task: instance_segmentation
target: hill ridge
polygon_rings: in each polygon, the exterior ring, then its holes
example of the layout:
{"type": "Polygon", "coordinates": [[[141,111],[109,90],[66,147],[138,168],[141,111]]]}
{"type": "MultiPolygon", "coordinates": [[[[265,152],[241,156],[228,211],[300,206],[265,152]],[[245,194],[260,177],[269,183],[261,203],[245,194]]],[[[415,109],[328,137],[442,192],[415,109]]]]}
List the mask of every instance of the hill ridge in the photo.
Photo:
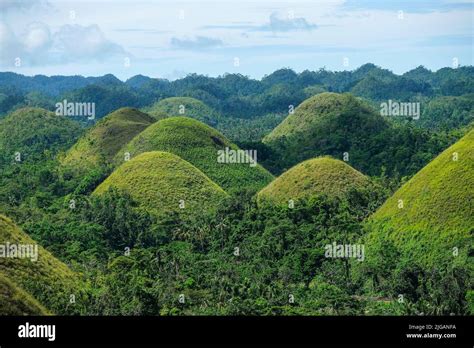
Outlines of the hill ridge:
{"type": "Polygon", "coordinates": [[[136,136],[117,153],[114,162],[116,166],[123,162],[125,153],[133,157],[143,152],[156,151],[172,152],[195,166],[225,190],[231,192],[246,188],[257,191],[273,179],[272,175],[260,165],[252,166],[246,163],[218,163],[218,151],[227,149],[239,150],[240,149],[217,130],[195,119],[182,116],[177,116],[160,120],[155,123],[136,136]]]}
{"type": "Polygon", "coordinates": [[[171,212],[177,212],[192,215],[217,208],[220,201],[227,197],[227,193],[219,186],[193,165],[175,154],[159,151],[143,152],[119,166],[111,175],[94,190],[93,195],[101,195],[112,187],[127,191],[144,209],[155,215],[171,212]]]}
{"type": "Polygon", "coordinates": [[[61,159],[61,165],[66,169],[72,170],[77,175],[82,175],[94,170],[105,170],[110,165],[113,158],[120,148],[138,134],[145,129],[155,121],[152,117],[134,108],[125,107],[116,110],[103,118],[99,121],[86,132],[61,159]]]}
{"type": "Polygon", "coordinates": [[[306,199],[319,194],[324,194],[335,197],[343,197],[350,189],[364,186],[369,183],[369,179],[364,175],[344,162],[333,158],[329,156],[323,156],[310,159],[302,162],[294,166],[274,180],[257,194],[257,199],[259,203],[270,202],[281,204],[288,204],[289,200],[293,200],[306,199]]]}

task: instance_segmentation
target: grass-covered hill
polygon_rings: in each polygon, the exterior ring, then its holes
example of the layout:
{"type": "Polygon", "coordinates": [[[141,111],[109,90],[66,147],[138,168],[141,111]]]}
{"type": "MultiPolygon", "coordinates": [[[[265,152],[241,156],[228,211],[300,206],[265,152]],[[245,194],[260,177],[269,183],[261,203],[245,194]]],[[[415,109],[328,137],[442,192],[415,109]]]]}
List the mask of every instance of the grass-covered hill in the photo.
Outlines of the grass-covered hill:
{"type": "Polygon", "coordinates": [[[229,193],[245,188],[257,191],[270,182],[274,178],[269,172],[259,165],[251,166],[247,163],[218,163],[218,151],[226,148],[238,150],[237,146],[232,143],[218,131],[194,119],[183,117],[171,117],[157,122],[138,135],[128,144],[117,153],[116,163],[123,163],[125,153],[129,153],[132,158],[141,153],[152,151],[163,151],[172,153],[191,163],[229,193]]]}
{"type": "MultiPolygon", "coordinates": [[[[71,314],[80,312],[78,308],[81,304],[81,289],[83,286],[79,276],[42,247],[38,245],[37,261],[31,258],[20,258],[4,257],[0,258],[0,276],[14,280],[15,284],[30,294],[48,309],[57,314],[71,314]],[[75,296],[76,301],[75,305],[70,303],[71,295],[75,296]]],[[[8,246],[15,245],[36,245],[38,244],[18,227],[7,217],[0,215],[0,244],[8,246]]]]}
{"type": "Polygon", "coordinates": [[[316,95],[306,100],[295,109],[294,113],[289,115],[269,134],[262,141],[268,145],[280,151],[285,159],[291,158],[290,164],[292,165],[303,160],[323,155],[330,155],[341,160],[345,151],[349,154],[349,163],[359,169],[365,169],[364,163],[375,156],[379,147],[377,140],[380,133],[388,129],[391,125],[366,105],[350,94],[340,94],[327,92],[316,95]]]}
{"type": "Polygon", "coordinates": [[[439,153],[453,143],[457,139],[449,134],[440,134],[416,127],[411,123],[398,124],[382,116],[364,102],[349,94],[321,93],[306,100],[295,109],[294,113],[287,116],[283,122],[264,138],[263,142],[280,156],[281,169],[286,169],[304,160],[320,156],[329,155],[338,159],[343,159],[346,155],[351,166],[367,175],[379,175],[385,171],[388,175],[413,175],[439,153]]]}
{"type": "Polygon", "coordinates": [[[133,108],[121,108],[111,113],[102,119],[83,135],[79,140],[66,154],[61,160],[61,165],[78,174],[84,174],[93,170],[102,169],[109,165],[111,161],[121,147],[127,143],[135,136],[141,132],[155,121],[151,116],[133,108]]]}
{"type": "Polygon", "coordinates": [[[375,115],[367,106],[363,104],[356,98],[349,94],[342,94],[326,92],[314,96],[306,100],[297,107],[292,115],[291,114],[272,131],[269,135],[265,137],[264,141],[270,144],[277,141],[282,138],[287,138],[295,136],[305,137],[308,135],[323,135],[317,132],[327,125],[327,132],[334,130],[334,126],[341,126],[342,135],[349,135],[348,132],[364,126],[363,122],[369,123],[365,126],[367,130],[373,131],[388,127],[382,118],[375,115]]]}
{"type": "Polygon", "coordinates": [[[36,300],[29,294],[17,286],[7,278],[0,274],[0,315],[20,316],[25,315],[46,315],[50,313],[36,300]]]}
{"type": "Polygon", "coordinates": [[[453,258],[453,248],[459,248],[459,255],[472,253],[474,221],[474,130],[471,130],[467,135],[443,152],[420,171],[404,185],[375,212],[368,223],[374,225],[368,237],[369,244],[387,238],[391,241],[412,259],[425,264],[434,265],[438,257],[453,258]]]}
{"type": "Polygon", "coordinates": [[[206,211],[215,209],[227,195],[224,190],[193,165],[174,154],[163,152],[156,151],[142,153],[121,165],[101,184],[95,189],[94,194],[98,195],[107,192],[109,188],[114,187],[126,192],[146,210],[153,214],[158,215],[169,212],[180,212],[184,214],[191,215],[206,211]],[[184,208],[179,206],[184,202],[184,208]]]}
{"type": "Polygon", "coordinates": [[[214,127],[219,123],[220,115],[214,110],[201,101],[197,99],[189,97],[169,97],[161,100],[149,107],[143,110],[157,119],[161,119],[165,117],[165,115],[174,116],[184,116],[196,119],[209,125],[214,127]]]}
{"type": "Polygon", "coordinates": [[[321,157],[302,162],[281,175],[258,193],[257,198],[259,202],[267,202],[279,204],[288,204],[289,200],[296,201],[302,199],[308,199],[312,196],[323,194],[333,197],[343,197],[349,190],[363,187],[369,184],[369,179],[365,176],[342,161],[327,157],[321,157]]]}
{"type": "Polygon", "coordinates": [[[31,108],[29,107],[16,110],[0,121],[0,155],[5,159],[9,159],[13,162],[16,151],[21,154],[21,161],[28,161],[51,156],[58,152],[66,149],[73,144],[81,133],[81,128],[78,123],[66,117],[58,116],[54,113],[40,108],[31,108]]]}

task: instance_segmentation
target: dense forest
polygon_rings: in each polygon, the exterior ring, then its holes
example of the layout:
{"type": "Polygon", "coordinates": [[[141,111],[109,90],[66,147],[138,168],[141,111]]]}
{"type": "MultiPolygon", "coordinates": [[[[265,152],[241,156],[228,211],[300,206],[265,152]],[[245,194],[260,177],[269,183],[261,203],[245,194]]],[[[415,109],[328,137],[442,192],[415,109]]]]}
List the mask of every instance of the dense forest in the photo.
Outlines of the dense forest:
{"type": "Polygon", "coordinates": [[[400,76],[369,63],[355,70],[335,72],[326,70],[297,72],[284,68],[258,80],[231,73],[216,78],[192,74],[175,82],[138,75],[123,82],[111,75],[99,77],[65,76],[24,76],[8,72],[0,73],[0,243],[39,243],[40,262],[0,258],[0,314],[160,315],[474,315],[473,265],[474,195],[474,67],[445,68],[433,72],[421,66],[400,76]],[[96,103],[94,119],[56,115],[56,104],[63,101],[96,103]],[[381,115],[380,104],[388,101],[420,103],[420,118],[381,115]],[[219,163],[218,152],[230,150],[257,151],[255,166],[244,163],[219,163]],[[358,255],[328,254],[331,246],[357,246],[358,255]]]}
{"type": "Polygon", "coordinates": [[[423,103],[424,116],[420,125],[445,129],[466,125],[472,121],[472,103],[474,68],[470,66],[462,66],[455,69],[445,68],[433,72],[421,66],[402,75],[396,75],[390,71],[371,64],[366,64],[353,71],[344,71],[334,72],[323,69],[298,73],[288,68],[278,70],[260,80],[255,80],[239,74],[226,74],[216,78],[193,74],[174,81],[137,75],[123,82],[111,74],[100,77],[64,76],[39,76],[30,77],[6,72],[0,74],[0,116],[25,106],[41,107],[53,111],[57,102],[65,99],[72,102],[94,101],[96,105],[96,117],[100,118],[121,107],[131,107],[140,108],[150,106],[157,101],[170,97],[191,97],[199,100],[215,111],[214,122],[221,116],[222,126],[217,128],[225,132],[227,126],[226,122],[230,122],[228,133],[233,140],[253,139],[264,134],[248,132],[255,128],[259,128],[268,131],[272,129],[283,119],[276,115],[288,115],[290,105],[295,107],[307,98],[324,91],[341,93],[348,92],[354,95],[368,100],[378,107],[379,102],[388,100],[417,101],[423,103]],[[439,117],[440,112],[446,117],[439,117]],[[238,122],[246,119],[245,123],[238,122]]]}

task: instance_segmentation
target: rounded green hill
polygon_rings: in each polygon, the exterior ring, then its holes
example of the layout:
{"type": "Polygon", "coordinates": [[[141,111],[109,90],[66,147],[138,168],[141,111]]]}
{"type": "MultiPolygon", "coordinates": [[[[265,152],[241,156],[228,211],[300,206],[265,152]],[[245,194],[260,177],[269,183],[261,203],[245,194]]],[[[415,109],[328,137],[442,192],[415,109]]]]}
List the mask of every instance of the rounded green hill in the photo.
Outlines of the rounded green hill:
{"type": "Polygon", "coordinates": [[[134,108],[121,108],[111,113],[102,119],[89,130],[86,133],[66,154],[61,160],[62,166],[70,169],[77,174],[83,174],[95,169],[105,168],[111,161],[122,146],[130,141],[133,137],[141,132],[155,121],[152,117],[134,108]]]}
{"type": "Polygon", "coordinates": [[[343,162],[329,157],[321,157],[305,161],[291,168],[273,181],[258,193],[257,197],[258,203],[267,202],[277,204],[287,204],[291,200],[295,201],[303,199],[308,199],[312,196],[323,194],[333,197],[343,197],[346,193],[352,189],[362,187],[370,183],[367,177],[343,162]]]}
{"type": "Polygon", "coordinates": [[[289,165],[293,165],[306,159],[327,155],[342,159],[345,152],[349,154],[351,165],[365,173],[367,168],[372,168],[372,164],[381,164],[380,159],[376,156],[381,152],[379,134],[390,127],[389,123],[381,116],[377,114],[367,105],[350,94],[327,93],[318,94],[304,101],[269,134],[262,141],[279,152],[283,158],[289,161],[289,165]]]}
{"type": "Polygon", "coordinates": [[[121,165],[101,184],[95,189],[94,194],[99,195],[105,192],[112,187],[128,192],[141,206],[152,214],[159,215],[169,212],[178,212],[189,215],[198,214],[202,212],[215,209],[227,195],[221,188],[198,169],[191,164],[174,154],[156,151],[142,153],[121,165]]]}
{"type": "Polygon", "coordinates": [[[438,255],[452,258],[453,248],[466,249],[472,248],[473,243],[474,217],[474,130],[471,130],[468,134],[443,152],[427,165],[405,184],[375,212],[369,220],[369,224],[373,224],[368,239],[369,243],[377,239],[387,237],[405,252],[420,261],[432,264],[438,255]]]}
{"type": "Polygon", "coordinates": [[[165,117],[165,115],[174,116],[183,116],[196,119],[209,125],[215,127],[218,122],[220,117],[218,113],[201,101],[197,99],[189,97],[169,97],[161,100],[149,107],[143,110],[157,119],[161,119],[165,117]]]}
{"type": "Polygon", "coordinates": [[[368,121],[375,122],[377,126],[382,127],[387,126],[382,118],[375,114],[365,105],[352,95],[348,94],[341,94],[329,92],[325,92],[316,95],[304,101],[295,109],[294,113],[285,118],[270,134],[265,137],[264,141],[270,143],[280,138],[301,135],[318,130],[323,126],[330,125],[336,121],[352,121],[347,123],[338,122],[337,125],[346,126],[346,131],[362,125],[361,121],[368,121]]]}
{"type": "Polygon", "coordinates": [[[73,144],[81,132],[81,128],[78,123],[66,117],[54,115],[54,113],[44,109],[27,107],[15,111],[0,121],[0,153],[3,157],[12,159],[16,152],[21,153],[21,161],[44,157],[45,153],[55,154],[59,151],[64,150],[73,144]]]}
{"type": "Polygon", "coordinates": [[[39,245],[11,221],[11,220],[0,214],[0,243],[3,254],[8,250],[9,257],[0,257],[0,275],[11,280],[14,280],[17,285],[33,296],[43,305],[50,310],[58,314],[71,314],[79,312],[72,306],[70,306],[70,295],[73,294],[79,299],[82,285],[79,276],[71,270],[64,264],[39,245]],[[12,248],[24,247],[25,246],[31,246],[37,249],[37,258],[32,254],[28,254],[29,257],[12,257],[12,248]]]}
{"type": "Polygon", "coordinates": [[[238,147],[232,143],[218,131],[196,120],[185,117],[171,117],[157,122],[138,135],[128,144],[117,153],[116,164],[122,163],[127,153],[133,158],[143,152],[156,151],[172,152],[195,166],[225,190],[230,193],[244,188],[257,191],[270,182],[274,178],[269,172],[259,165],[254,165],[250,163],[220,163],[217,156],[227,149],[237,151],[238,147]]]}
{"type": "Polygon", "coordinates": [[[29,294],[17,286],[7,278],[0,274],[0,315],[16,316],[31,315],[48,315],[49,313],[44,307],[29,294]]]}

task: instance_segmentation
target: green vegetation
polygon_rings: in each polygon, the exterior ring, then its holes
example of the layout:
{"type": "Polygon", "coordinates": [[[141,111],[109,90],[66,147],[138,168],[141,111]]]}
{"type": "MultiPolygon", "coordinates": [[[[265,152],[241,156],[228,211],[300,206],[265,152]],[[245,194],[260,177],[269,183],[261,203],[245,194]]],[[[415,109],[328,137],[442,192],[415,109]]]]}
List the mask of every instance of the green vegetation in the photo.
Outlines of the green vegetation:
{"type": "Polygon", "coordinates": [[[465,126],[474,121],[474,94],[458,96],[443,96],[431,100],[423,110],[423,112],[419,120],[422,126],[430,128],[445,129],[453,129],[465,126]]]}
{"type": "Polygon", "coordinates": [[[365,103],[349,94],[322,93],[306,100],[295,109],[294,114],[290,114],[285,120],[263,139],[264,143],[273,149],[279,156],[279,171],[307,159],[319,156],[330,155],[341,160],[346,152],[349,157],[349,164],[364,173],[370,175],[380,175],[384,172],[391,176],[406,175],[413,175],[437,154],[448,146],[456,139],[456,135],[442,133],[436,134],[414,127],[411,123],[397,124],[393,123],[379,115],[365,103]]]}
{"type": "Polygon", "coordinates": [[[247,163],[218,163],[218,151],[226,148],[238,150],[237,146],[233,144],[217,131],[210,127],[196,120],[185,117],[171,117],[157,122],[135,137],[132,141],[119,151],[116,157],[116,163],[122,163],[124,159],[124,154],[128,152],[132,158],[143,152],[156,151],[163,151],[173,153],[191,163],[229,193],[245,189],[257,191],[263,187],[273,179],[272,175],[261,166],[251,166],[247,163]]]}
{"type": "Polygon", "coordinates": [[[177,116],[184,116],[196,119],[209,125],[215,127],[218,123],[220,117],[217,112],[212,109],[201,101],[190,97],[171,97],[159,101],[150,107],[143,110],[157,119],[162,119],[164,115],[177,116]]]}
{"type": "Polygon", "coordinates": [[[47,315],[50,313],[30,295],[18,287],[0,273],[0,315],[20,316],[25,315],[47,315]]]}
{"type": "Polygon", "coordinates": [[[61,150],[66,149],[74,143],[81,131],[79,124],[65,117],[55,115],[55,114],[46,110],[38,108],[22,108],[12,113],[0,121],[0,154],[5,164],[14,162],[17,151],[21,156],[21,161],[33,162],[37,160],[54,154],[61,150]]]}
{"type": "Polygon", "coordinates": [[[432,95],[432,90],[428,84],[408,79],[404,77],[398,77],[390,73],[383,76],[375,76],[371,74],[358,82],[355,86],[351,88],[350,92],[356,96],[375,101],[385,101],[389,99],[404,100],[409,100],[415,95],[432,95]]]}
{"type": "Polygon", "coordinates": [[[234,139],[238,140],[238,144],[245,142],[251,142],[260,143],[264,136],[271,132],[286,116],[286,114],[267,114],[265,115],[250,119],[236,118],[225,118],[219,121],[217,128],[220,131],[228,138],[232,140],[234,139]]]}
{"type": "Polygon", "coordinates": [[[77,123],[65,117],[59,116],[46,110],[37,108],[24,108],[16,111],[0,121],[0,212],[12,217],[17,221],[30,216],[35,205],[44,206],[50,205],[55,197],[65,192],[66,188],[58,174],[56,157],[60,152],[65,151],[80,137],[81,129],[77,123]]]}
{"type": "MultiPolygon", "coordinates": [[[[327,92],[318,94],[306,100],[296,108],[295,112],[291,114],[263,140],[268,143],[274,142],[281,138],[296,136],[304,136],[309,132],[317,132],[317,130],[323,128],[329,121],[352,121],[345,127],[352,127],[346,131],[355,130],[365,124],[366,130],[370,130],[379,131],[388,127],[387,123],[380,117],[374,114],[374,112],[364,105],[350,94],[340,94],[327,92]]],[[[374,132],[366,133],[367,137],[374,132]]]]}
{"type": "Polygon", "coordinates": [[[370,180],[362,174],[345,163],[328,157],[323,157],[305,161],[295,166],[280,176],[259,192],[257,198],[261,202],[265,201],[280,204],[288,205],[289,200],[297,201],[303,199],[308,199],[312,196],[325,194],[331,197],[342,197],[347,194],[350,190],[364,187],[370,184],[370,180]]]}
{"type": "Polygon", "coordinates": [[[48,214],[38,223],[30,226],[29,231],[35,231],[42,236],[41,243],[53,246],[60,256],[75,261],[94,287],[85,313],[115,315],[289,315],[363,314],[364,302],[351,297],[355,286],[350,277],[351,264],[342,259],[329,259],[324,257],[324,246],[335,241],[357,241],[362,231],[360,221],[373,210],[366,211],[368,201],[350,204],[346,201],[322,196],[313,197],[310,201],[302,201],[292,209],[277,206],[257,207],[251,196],[246,194],[229,198],[219,204],[216,212],[205,212],[193,217],[182,214],[168,214],[158,220],[150,219],[135,203],[131,196],[117,191],[110,191],[91,197],[77,197],[78,207],[74,210],[67,209],[54,215],[48,214]],[[185,304],[179,303],[179,294],[185,294],[185,304]],[[289,294],[294,294],[295,302],[289,303],[289,294]]]}
{"type": "Polygon", "coordinates": [[[65,170],[76,176],[80,175],[84,175],[91,171],[107,171],[107,168],[118,151],[135,136],[141,132],[155,121],[152,117],[136,109],[130,108],[121,108],[111,113],[97,123],[90,129],[86,133],[66,154],[62,160],[61,158],[61,163],[65,170]]]}
{"type": "Polygon", "coordinates": [[[194,166],[176,155],[169,153],[156,151],[143,153],[118,167],[93,193],[101,195],[113,186],[127,192],[148,211],[156,215],[160,215],[170,212],[178,212],[191,215],[214,209],[227,195],[220,187],[194,166]],[[184,208],[180,208],[180,201],[184,203],[184,208]]]}
{"type": "Polygon", "coordinates": [[[11,113],[0,121],[0,243],[40,244],[38,260],[0,257],[0,314],[13,315],[51,314],[108,315],[462,315],[474,314],[473,214],[474,132],[472,122],[473,67],[448,68],[433,72],[421,67],[400,76],[369,63],[351,72],[278,70],[259,81],[234,73],[214,78],[193,74],[173,82],[138,75],[124,83],[110,74],[99,78],[27,76],[0,72],[0,114],[11,113]],[[54,109],[55,101],[64,99],[97,103],[96,118],[112,113],[92,126],[78,142],[82,131],[77,122],[39,108],[19,108],[25,105],[54,109]],[[380,116],[374,107],[387,100],[422,102],[420,120],[380,116]],[[259,166],[218,162],[218,150],[257,150],[259,166]],[[363,259],[326,256],[326,247],[335,244],[364,245],[363,259]],[[19,151],[22,161],[15,161],[15,153],[19,151]],[[281,175],[275,179],[267,170],[281,175]]]}
{"type": "Polygon", "coordinates": [[[420,262],[432,264],[438,255],[452,255],[452,248],[456,247],[460,249],[473,245],[472,236],[472,229],[474,225],[474,216],[471,203],[474,196],[474,130],[471,130],[467,135],[450,147],[437,157],[405,184],[390,198],[384,204],[371,218],[374,222],[384,222],[384,230],[379,232],[388,236],[395,244],[420,262]]]}
{"type": "MultiPolygon", "coordinates": [[[[73,272],[63,263],[58,260],[41,246],[38,246],[38,257],[36,261],[31,258],[14,258],[2,257],[0,264],[0,275],[15,280],[16,284],[36,298],[39,302],[57,314],[71,314],[78,313],[82,304],[82,295],[84,284],[82,284],[79,276],[73,272]],[[74,295],[77,302],[73,304],[70,303],[70,295],[74,295]]],[[[0,244],[20,244],[37,245],[37,243],[26,234],[9,219],[0,214],[0,244]]]]}
{"type": "Polygon", "coordinates": [[[345,152],[349,153],[350,164],[368,174],[373,174],[374,159],[378,159],[376,151],[380,148],[378,142],[379,135],[390,127],[389,123],[353,96],[348,94],[321,93],[306,100],[295,109],[294,113],[290,115],[268,135],[264,138],[263,142],[281,154],[281,158],[286,158],[286,168],[307,159],[323,155],[330,155],[341,160],[345,152]]]}
{"type": "Polygon", "coordinates": [[[366,293],[374,293],[379,296],[399,297],[406,302],[410,314],[420,314],[447,315],[451,313],[472,313],[472,297],[474,266],[472,255],[474,242],[472,234],[474,223],[472,207],[474,180],[474,129],[468,134],[437,157],[398,190],[373,214],[366,224],[366,234],[363,238],[367,249],[367,261],[357,266],[354,275],[363,286],[366,293]]]}
{"type": "MultiPolygon", "coordinates": [[[[324,69],[316,71],[304,70],[299,74],[287,68],[279,69],[259,80],[255,80],[240,74],[227,74],[217,77],[209,77],[192,73],[181,79],[171,81],[137,75],[124,82],[109,74],[98,77],[66,76],[40,76],[30,77],[8,72],[0,73],[0,116],[27,105],[46,108],[52,111],[57,100],[96,102],[96,117],[100,118],[121,107],[149,108],[155,103],[171,97],[195,98],[222,115],[222,119],[256,119],[267,114],[288,114],[290,104],[296,106],[309,97],[325,91],[341,93],[351,93],[377,103],[390,99],[404,101],[419,99],[427,101],[440,96],[458,96],[474,93],[474,68],[470,66],[463,66],[456,68],[443,68],[437,71],[432,71],[420,66],[402,75],[397,75],[386,69],[367,63],[352,71],[339,71],[335,72],[324,69]]],[[[246,140],[231,137],[227,130],[218,125],[218,129],[235,141],[246,140]]],[[[181,115],[173,111],[170,116],[181,115]]],[[[250,125],[247,130],[252,131],[250,125]]]]}
{"type": "MultiPolygon", "coordinates": [[[[99,119],[122,107],[132,107],[139,108],[143,105],[139,102],[140,96],[135,93],[125,86],[122,85],[122,82],[112,75],[104,75],[102,80],[84,87],[64,92],[58,100],[66,100],[69,102],[94,102],[96,106],[95,113],[96,118],[99,119]]],[[[79,121],[86,125],[90,125],[92,123],[86,119],[88,118],[80,118],[79,121]]]]}

